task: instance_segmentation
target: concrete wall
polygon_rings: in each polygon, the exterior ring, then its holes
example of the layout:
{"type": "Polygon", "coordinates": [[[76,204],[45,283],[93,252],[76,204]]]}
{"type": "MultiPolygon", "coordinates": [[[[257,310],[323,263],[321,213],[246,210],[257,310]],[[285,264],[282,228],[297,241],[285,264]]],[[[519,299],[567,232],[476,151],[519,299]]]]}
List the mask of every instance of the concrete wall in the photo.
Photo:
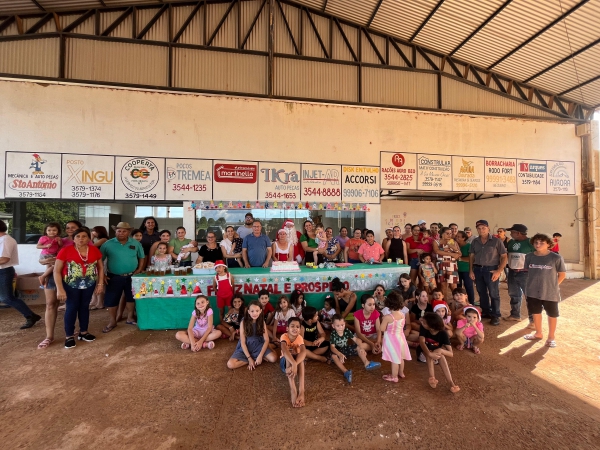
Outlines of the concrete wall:
{"type": "Polygon", "coordinates": [[[403,229],[405,223],[410,223],[414,225],[420,220],[425,220],[428,226],[433,222],[441,223],[445,226],[453,222],[458,224],[461,229],[465,226],[464,221],[464,217],[465,213],[464,208],[465,203],[459,202],[418,201],[417,201],[384,200],[381,204],[381,229],[384,230],[388,227],[398,225],[403,229]]]}

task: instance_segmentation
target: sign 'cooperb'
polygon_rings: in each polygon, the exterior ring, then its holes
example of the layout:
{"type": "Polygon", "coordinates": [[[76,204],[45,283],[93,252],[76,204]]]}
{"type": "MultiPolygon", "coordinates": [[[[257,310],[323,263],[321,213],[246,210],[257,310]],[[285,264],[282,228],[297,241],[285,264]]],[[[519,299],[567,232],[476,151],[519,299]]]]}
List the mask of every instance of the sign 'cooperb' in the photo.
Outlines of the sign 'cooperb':
{"type": "Polygon", "coordinates": [[[123,166],[121,172],[121,178],[124,186],[129,190],[136,193],[145,193],[151,191],[159,183],[160,175],[158,168],[151,160],[143,158],[135,158],[126,162],[123,166]]]}

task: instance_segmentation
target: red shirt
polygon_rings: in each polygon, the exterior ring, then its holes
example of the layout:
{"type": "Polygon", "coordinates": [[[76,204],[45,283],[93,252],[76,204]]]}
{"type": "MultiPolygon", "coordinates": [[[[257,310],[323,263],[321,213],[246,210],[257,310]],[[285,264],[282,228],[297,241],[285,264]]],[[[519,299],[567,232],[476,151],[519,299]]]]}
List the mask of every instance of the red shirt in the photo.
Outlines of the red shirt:
{"type": "Polygon", "coordinates": [[[81,256],[74,245],[61,248],[56,259],[64,262],[61,274],[63,279],[68,286],[75,288],[80,288],[89,287],[96,282],[97,274],[97,260],[101,265],[102,255],[97,247],[90,245],[88,247],[88,252],[86,261],[82,260],[81,256]]]}
{"type": "Polygon", "coordinates": [[[426,243],[425,245],[421,243],[421,241],[422,237],[420,237],[418,241],[415,242],[414,238],[415,237],[411,236],[409,238],[405,239],[405,242],[409,245],[408,254],[409,259],[416,258],[420,257],[419,256],[418,254],[414,252],[414,250],[419,249],[424,250],[422,251],[427,252],[428,245],[426,243]]]}
{"type": "Polygon", "coordinates": [[[263,314],[265,318],[266,320],[266,318],[270,313],[275,311],[275,309],[271,303],[269,301],[263,308],[263,314]]]}

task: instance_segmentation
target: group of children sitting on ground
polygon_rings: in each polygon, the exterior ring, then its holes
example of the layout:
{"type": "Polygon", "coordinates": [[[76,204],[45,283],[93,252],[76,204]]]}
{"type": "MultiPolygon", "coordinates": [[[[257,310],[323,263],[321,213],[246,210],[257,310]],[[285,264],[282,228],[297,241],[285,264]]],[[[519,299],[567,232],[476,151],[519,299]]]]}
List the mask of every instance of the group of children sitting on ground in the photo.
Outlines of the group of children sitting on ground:
{"type": "MultiPolygon", "coordinates": [[[[468,303],[466,292],[461,288],[454,289],[451,304],[445,303],[441,290],[433,288],[431,300],[426,290],[416,290],[408,275],[402,274],[398,288],[386,297],[384,286],[377,286],[373,295],[367,293],[361,297],[362,309],[343,317],[334,296],[327,296],[322,310],[306,305],[302,291],[294,291],[289,299],[284,295],[278,299],[276,309],[269,301],[269,291],[261,290],[258,299],[246,305],[241,294],[235,294],[227,310],[219,309],[221,323],[213,328],[213,313],[207,297],[201,295],[196,298],[195,306],[187,331],[181,331],[176,334],[182,348],[198,351],[204,348],[213,349],[217,339],[238,340],[234,353],[227,362],[227,368],[236,369],[247,365],[249,370],[253,370],[264,361],[276,362],[278,349],[281,370],[288,377],[293,407],[301,407],[305,405],[304,373],[304,361],[310,359],[337,366],[348,383],[352,383],[353,371],[345,366],[348,358],[358,356],[367,371],[381,367],[381,363],[369,360],[369,354],[382,355],[382,360],[391,362],[391,373],[384,375],[383,380],[395,383],[404,378],[404,361],[412,359],[409,347],[415,347],[417,361],[428,364],[428,383],[433,388],[437,387],[438,381],[435,376],[435,364],[441,367],[453,394],[461,390],[453,381],[446,358],[454,356],[450,338],[456,338],[456,350],[470,349],[477,355],[484,340],[484,330],[479,309],[468,303]]],[[[355,294],[346,290],[338,279],[333,279],[332,290],[343,298],[355,298],[355,294]]]]}

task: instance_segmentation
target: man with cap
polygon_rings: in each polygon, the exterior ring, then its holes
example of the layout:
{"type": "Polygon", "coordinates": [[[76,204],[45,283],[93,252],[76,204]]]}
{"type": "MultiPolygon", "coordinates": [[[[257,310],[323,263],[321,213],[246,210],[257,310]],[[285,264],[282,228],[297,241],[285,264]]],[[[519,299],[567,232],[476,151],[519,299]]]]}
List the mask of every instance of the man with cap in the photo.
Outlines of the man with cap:
{"type": "Polygon", "coordinates": [[[272,253],[271,241],[267,236],[261,233],[262,229],[261,221],[255,220],[252,225],[252,234],[246,236],[243,241],[242,250],[242,257],[244,262],[245,268],[256,267],[268,268],[270,264],[272,253]]]}
{"type": "Polygon", "coordinates": [[[500,307],[499,279],[507,263],[507,255],[506,249],[501,240],[491,235],[489,231],[489,223],[485,220],[478,220],[475,225],[479,236],[471,242],[470,253],[470,278],[476,282],[476,286],[480,299],[480,303],[483,314],[481,318],[491,318],[490,325],[500,325],[500,307]]]}
{"type": "Polygon", "coordinates": [[[253,233],[253,226],[254,218],[252,213],[248,212],[245,216],[245,223],[237,229],[237,233],[241,239],[243,239],[247,236],[253,233]]]}
{"type": "Polygon", "coordinates": [[[427,230],[427,224],[425,220],[419,220],[417,223],[417,224],[420,228],[421,233],[422,232],[426,230],[427,230]]]}
{"type": "Polygon", "coordinates": [[[477,237],[472,234],[472,232],[471,227],[468,227],[468,226],[464,228],[464,231],[467,236],[467,241],[465,241],[469,244],[473,243],[471,242],[477,237]]]}
{"type": "Polygon", "coordinates": [[[113,330],[117,325],[117,310],[122,295],[125,295],[127,314],[127,324],[136,325],[134,321],[134,300],[132,292],[132,275],[140,273],[144,269],[145,255],[141,243],[130,237],[130,233],[133,228],[126,222],[120,222],[113,228],[117,236],[105,242],[100,249],[103,259],[107,259],[107,284],[104,302],[109,312],[109,324],[103,328],[103,333],[107,333],[113,330]]]}
{"type": "MultiPolygon", "coordinates": [[[[506,230],[510,232],[512,239],[507,242],[508,261],[508,293],[510,297],[511,313],[505,320],[518,321],[522,318],[520,315],[522,299],[526,289],[528,275],[528,271],[525,265],[525,256],[535,251],[527,236],[527,227],[522,224],[515,224],[506,230]]],[[[533,317],[529,315],[530,324],[533,324],[533,317]]]]}

